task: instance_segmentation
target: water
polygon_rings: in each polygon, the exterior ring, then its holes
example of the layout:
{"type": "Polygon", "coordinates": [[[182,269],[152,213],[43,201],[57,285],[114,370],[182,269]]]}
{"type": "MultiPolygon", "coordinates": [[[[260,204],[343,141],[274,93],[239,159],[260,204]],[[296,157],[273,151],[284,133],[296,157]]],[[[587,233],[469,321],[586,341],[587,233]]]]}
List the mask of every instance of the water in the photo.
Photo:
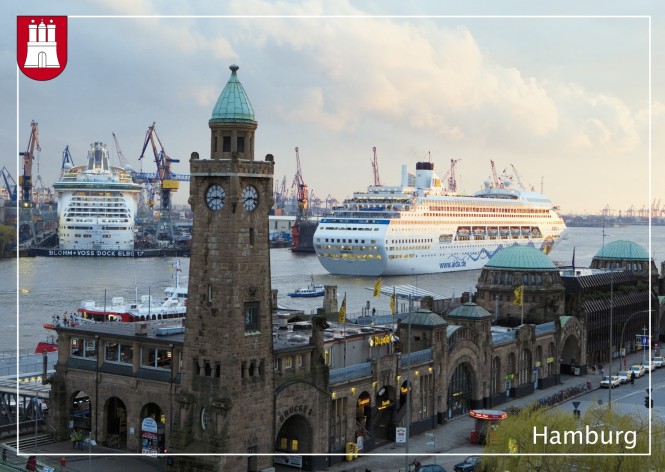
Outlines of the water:
{"type": "MultiPolygon", "coordinates": [[[[18,343],[20,348],[34,349],[37,342],[47,334],[41,325],[50,322],[52,315],[75,311],[81,301],[90,299],[102,304],[106,293],[106,300],[110,303],[111,297],[122,296],[129,302],[145,294],[161,296],[165,287],[173,284],[175,258],[118,259],[86,258],[58,258],[39,257],[18,259],[18,277],[16,259],[0,260],[0,305],[3,309],[0,315],[3,328],[0,332],[0,351],[14,349],[18,343]],[[17,331],[17,318],[21,325],[17,331]]],[[[286,293],[309,284],[313,278],[318,283],[338,286],[338,301],[340,305],[346,293],[347,300],[347,316],[359,315],[368,302],[380,313],[389,313],[389,296],[373,297],[372,291],[376,277],[331,276],[320,265],[315,255],[296,255],[285,249],[271,249],[272,288],[278,290],[278,305],[310,313],[322,306],[322,298],[289,298],[286,293]]],[[[557,263],[571,264],[574,248],[576,267],[588,267],[593,257],[603,245],[616,240],[631,240],[649,250],[649,228],[645,226],[628,226],[604,229],[598,228],[570,228],[568,236],[549,256],[557,263]]],[[[383,287],[408,284],[446,296],[459,296],[466,291],[474,291],[480,270],[453,273],[387,277],[383,278],[383,287]]],[[[652,227],[651,253],[660,271],[660,262],[665,260],[665,227],[652,227]]],[[[189,258],[181,258],[182,274],[188,274],[189,258]]]]}

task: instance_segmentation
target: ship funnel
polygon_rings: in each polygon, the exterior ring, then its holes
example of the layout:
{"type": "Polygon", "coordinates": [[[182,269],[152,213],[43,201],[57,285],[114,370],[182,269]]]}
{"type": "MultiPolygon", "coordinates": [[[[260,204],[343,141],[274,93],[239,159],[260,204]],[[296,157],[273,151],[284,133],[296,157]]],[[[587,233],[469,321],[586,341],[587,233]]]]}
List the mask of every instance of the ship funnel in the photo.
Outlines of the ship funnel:
{"type": "Polygon", "coordinates": [[[401,178],[401,186],[403,187],[407,187],[409,182],[408,181],[408,172],[407,165],[403,163],[402,167],[401,178]]]}

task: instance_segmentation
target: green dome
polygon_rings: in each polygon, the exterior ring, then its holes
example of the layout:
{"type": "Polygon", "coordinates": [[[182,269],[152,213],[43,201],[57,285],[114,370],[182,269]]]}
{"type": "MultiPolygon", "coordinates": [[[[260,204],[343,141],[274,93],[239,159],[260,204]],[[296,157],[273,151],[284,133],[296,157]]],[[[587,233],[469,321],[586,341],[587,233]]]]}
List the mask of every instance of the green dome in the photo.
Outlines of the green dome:
{"type": "Polygon", "coordinates": [[[422,326],[432,326],[447,325],[446,321],[440,316],[437,314],[425,309],[419,309],[414,312],[409,313],[408,315],[404,317],[400,320],[400,324],[407,325],[410,319],[411,325],[422,326]]]}
{"type": "Polygon", "coordinates": [[[610,243],[601,248],[593,259],[631,260],[638,260],[649,261],[650,259],[648,252],[641,246],[631,241],[619,240],[610,243]]]}
{"type": "Polygon", "coordinates": [[[472,302],[467,302],[451,311],[447,316],[448,319],[452,318],[465,319],[479,319],[494,318],[494,316],[485,309],[472,302]]]}
{"type": "Polygon", "coordinates": [[[231,76],[218,99],[213,110],[210,122],[247,122],[256,123],[254,116],[254,110],[244,89],[237,76],[237,71],[239,68],[236,64],[229,67],[232,72],[231,76]]]}
{"type": "Polygon", "coordinates": [[[556,270],[556,267],[549,257],[539,250],[531,246],[521,246],[515,245],[503,249],[494,254],[485,266],[486,268],[516,270],[532,270],[536,271],[549,270],[556,270]]]}

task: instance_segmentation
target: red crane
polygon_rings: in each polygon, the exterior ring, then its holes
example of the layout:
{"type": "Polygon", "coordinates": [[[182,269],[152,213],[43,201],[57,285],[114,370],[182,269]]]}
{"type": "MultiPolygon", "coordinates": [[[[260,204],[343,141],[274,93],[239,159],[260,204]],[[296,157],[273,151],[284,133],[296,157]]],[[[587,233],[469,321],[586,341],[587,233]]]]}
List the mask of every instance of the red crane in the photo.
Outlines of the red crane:
{"type": "Polygon", "coordinates": [[[38,123],[33,120],[31,123],[31,131],[26,152],[19,153],[23,158],[23,175],[19,177],[19,181],[22,191],[22,199],[25,205],[29,205],[31,201],[32,183],[32,162],[34,159],[34,150],[41,151],[38,138],[38,123]]]}
{"type": "Polygon", "coordinates": [[[304,214],[308,206],[307,191],[307,186],[304,182],[302,175],[301,168],[299,153],[299,148],[295,147],[297,169],[292,186],[292,190],[295,187],[297,197],[298,207],[298,211],[297,216],[296,223],[305,216],[304,214]]]}
{"type": "Polygon", "coordinates": [[[382,186],[380,179],[376,149],[376,147],[373,147],[373,159],[372,164],[374,180],[374,186],[382,186]]]}

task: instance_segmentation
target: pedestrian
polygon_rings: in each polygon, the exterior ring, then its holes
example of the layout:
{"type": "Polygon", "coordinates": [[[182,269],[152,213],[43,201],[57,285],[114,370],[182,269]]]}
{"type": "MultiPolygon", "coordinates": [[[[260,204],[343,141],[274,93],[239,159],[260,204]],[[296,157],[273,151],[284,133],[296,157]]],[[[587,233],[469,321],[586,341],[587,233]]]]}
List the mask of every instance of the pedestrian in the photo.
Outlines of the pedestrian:
{"type": "Polygon", "coordinates": [[[70,435],[70,440],[72,443],[72,448],[75,449],[76,449],[77,444],[78,440],[78,433],[76,427],[73,432],[70,435]]]}
{"type": "Polygon", "coordinates": [[[2,462],[5,463],[7,459],[7,452],[6,448],[3,447],[2,454],[2,462]]]}
{"type": "Polygon", "coordinates": [[[631,384],[634,384],[635,379],[635,375],[634,371],[631,371],[631,380],[630,378],[631,384]]]}
{"type": "Polygon", "coordinates": [[[26,463],[26,470],[29,471],[36,471],[37,462],[35,456],[29,456],[29,457],[26,463]]]}
{"type": "Polygon", "coordinates": [[[604,370],[602,366],[600,369],[600,373],[601,377],[604,377],[604,370]]]}

